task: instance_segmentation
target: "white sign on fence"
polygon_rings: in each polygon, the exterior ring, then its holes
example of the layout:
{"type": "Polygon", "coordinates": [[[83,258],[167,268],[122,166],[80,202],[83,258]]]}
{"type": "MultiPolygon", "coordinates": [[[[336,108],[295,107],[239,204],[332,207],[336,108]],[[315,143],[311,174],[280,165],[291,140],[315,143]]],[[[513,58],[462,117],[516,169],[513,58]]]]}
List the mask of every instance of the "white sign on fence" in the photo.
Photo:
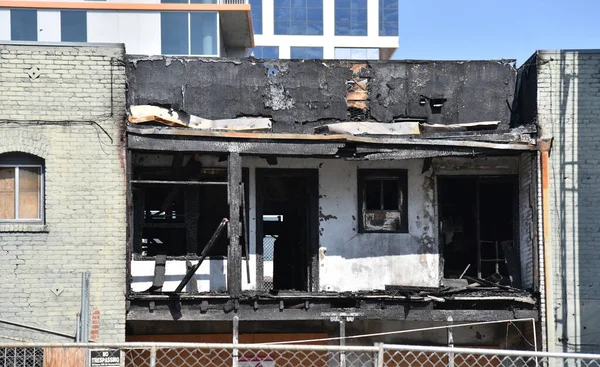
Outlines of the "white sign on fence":
{"type": "Polygon", "coordinates": [[[118,349],[90,349],[89,367],[121,367],[121,351],[118,349]]]}

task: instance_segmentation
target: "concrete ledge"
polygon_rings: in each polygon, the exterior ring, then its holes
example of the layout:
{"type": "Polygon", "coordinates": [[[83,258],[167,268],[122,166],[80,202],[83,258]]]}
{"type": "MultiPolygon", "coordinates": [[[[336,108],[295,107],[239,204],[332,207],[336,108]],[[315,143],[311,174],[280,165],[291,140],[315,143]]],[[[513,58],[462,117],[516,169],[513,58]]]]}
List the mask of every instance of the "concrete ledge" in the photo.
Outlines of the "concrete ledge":
{"type": "Polygon", "coordinates": [[[0,223],[0,233],[24,232],[31,233],[48,233],[49,231],[48,226],[43,224],[16,223],[0,223]]]}

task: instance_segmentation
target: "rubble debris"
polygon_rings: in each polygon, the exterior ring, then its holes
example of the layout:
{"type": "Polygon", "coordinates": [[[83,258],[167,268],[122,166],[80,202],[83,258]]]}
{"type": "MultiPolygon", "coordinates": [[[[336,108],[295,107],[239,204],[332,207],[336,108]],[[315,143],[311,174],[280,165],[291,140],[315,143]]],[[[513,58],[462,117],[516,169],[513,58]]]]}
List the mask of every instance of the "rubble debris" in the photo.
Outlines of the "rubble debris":
{"type": "Polygon", "coordinates": [[[315,133],[323,133],[342,134],[359,135],[363,134],[368,135],[416,135],[420,134],[419,126],[419,122],[409,122],[389,123],[385,124],[373,122],[343,122],[341,123],[333,123],[315,127],[315,133]]]}
{"type": "Polygon", "coordinates": [[[163,107],[147,105],[135,105],[130,107],[130,113],[129,122],[135,124],[147,122],[157,122],[174,127],[184,127],[203,130],[247,131],[266,130],[270,130],[272,126],[271,120],[267,118],[251,118],[243,117],[232,119],[215,120],[205,119],[197,116],[191,115],[182,110],[177,111],[163,107]]]}

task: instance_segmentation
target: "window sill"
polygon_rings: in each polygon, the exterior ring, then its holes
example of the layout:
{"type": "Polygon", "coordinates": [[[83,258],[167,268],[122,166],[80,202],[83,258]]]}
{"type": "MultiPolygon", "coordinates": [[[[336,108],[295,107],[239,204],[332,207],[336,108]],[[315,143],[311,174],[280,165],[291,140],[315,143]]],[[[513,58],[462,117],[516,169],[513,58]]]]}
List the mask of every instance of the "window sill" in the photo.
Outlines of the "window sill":
{"type": "Polygon", "coordinates": [[[48,226],[44,224],[24,223],[18,223],[0,223],[0,233],[16,233],[20,232],[27,233],[48,233],[49,231],[48,226]]]}

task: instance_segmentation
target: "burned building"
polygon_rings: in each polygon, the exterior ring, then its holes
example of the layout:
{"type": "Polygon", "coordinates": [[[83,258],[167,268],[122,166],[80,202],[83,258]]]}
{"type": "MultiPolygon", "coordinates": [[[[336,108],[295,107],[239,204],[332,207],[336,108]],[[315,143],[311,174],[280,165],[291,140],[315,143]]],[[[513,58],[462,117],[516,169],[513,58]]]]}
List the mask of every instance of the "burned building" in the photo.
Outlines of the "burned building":
{"type": "MultiPolygon", "coordinates": [[[[129,114],[126,132],[129,216],[128,251],[127,340],[182,341],[230,341],[233,316],[240,317],[240,341],[273,341],[306,339],[433,327],[454,323],[485,323],[455,330],[455,345],[531,348],[537,341],[540,224],[539,149],[536,126],[510,123],[517,70],[503,61],[418,61],[372,62],[128,57],[127,61],[129,114]]],[[[426,332],[392,334],[351,341],[362,344],[376,341],[439,344],[447,343],[447,330],[437,329],[426,332]]]]}

